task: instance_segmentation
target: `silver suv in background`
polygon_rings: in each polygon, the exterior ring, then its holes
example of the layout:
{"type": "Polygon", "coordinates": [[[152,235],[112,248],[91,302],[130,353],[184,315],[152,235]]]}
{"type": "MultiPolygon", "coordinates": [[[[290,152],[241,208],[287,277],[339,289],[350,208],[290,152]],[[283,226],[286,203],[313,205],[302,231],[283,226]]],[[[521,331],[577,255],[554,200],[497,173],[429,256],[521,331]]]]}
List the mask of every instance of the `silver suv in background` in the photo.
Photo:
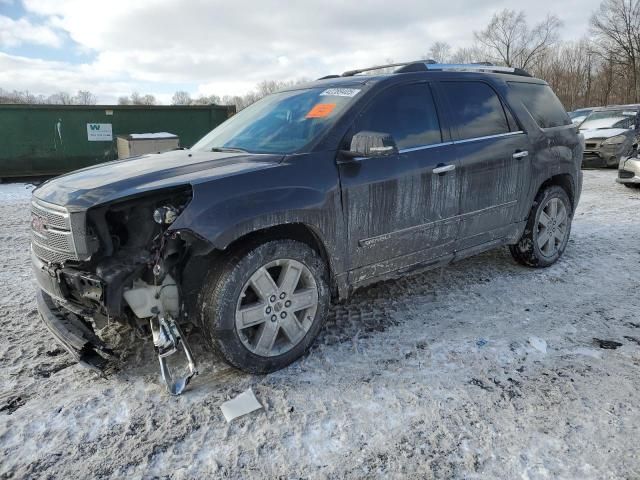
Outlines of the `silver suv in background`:
{"type": "Polygon", "coordinates": [[[621,160],[633,156],[637,153],[640,122],[640,105],[621,105],[594,109],[580,125],[579,129],[585,139],[585,147],[582,167],[590,168],[599,167],[614,168],[618,166],[621,160]]]}

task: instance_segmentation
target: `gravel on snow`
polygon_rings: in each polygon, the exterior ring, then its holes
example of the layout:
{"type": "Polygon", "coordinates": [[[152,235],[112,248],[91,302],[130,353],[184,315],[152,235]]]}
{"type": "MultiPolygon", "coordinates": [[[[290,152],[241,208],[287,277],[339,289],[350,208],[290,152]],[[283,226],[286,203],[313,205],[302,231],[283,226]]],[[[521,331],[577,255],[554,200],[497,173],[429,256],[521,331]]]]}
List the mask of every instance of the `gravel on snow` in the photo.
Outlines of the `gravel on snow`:
{"type": "Polygon", "coordinates": [[[335,306],[314,348],[306,357],[280,372],[266,376],[245,375],[211,359],[194,332],[190,337],[202,371],[182,397],[170,398],[162,387],[151,343],[137,341],[126,328],[108,327],[103,337],[122,351],[121,361],[102,377],[75,364],[38,321],[29,258],[29,187],[22,184],[0,185],[0,422],[0,478],[82,478],[119,477],[138,478],[314,478],[408,476],[427,478],[640,478],[640,276],[640,191],[614,184],[615,171],[586,171],[583,196],[575,218],[571,241],[561,261],[550,269],[534,270],[515,265],[506,249],[489,252],[443,269],[377,285],[357,293],[348,303],[335,306]],[[251,386],[265,408],[227,424],[219,405],[251,386]]]}

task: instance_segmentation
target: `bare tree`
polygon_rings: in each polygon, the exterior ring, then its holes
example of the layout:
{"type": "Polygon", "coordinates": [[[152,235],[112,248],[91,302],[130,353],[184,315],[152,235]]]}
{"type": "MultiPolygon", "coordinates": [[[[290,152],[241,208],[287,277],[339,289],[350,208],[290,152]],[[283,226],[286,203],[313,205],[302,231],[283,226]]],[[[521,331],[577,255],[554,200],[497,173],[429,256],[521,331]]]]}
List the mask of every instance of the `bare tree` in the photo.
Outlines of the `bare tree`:
{"type": "Polygon", "coordinates": [[[154,95],[149,94],[141,95],[139,92],[135,91],[130,95],[130,103],[134,105],[154,105],[158,103],[154,95]]]}
{"type": "Polygon", "coordinates": [[[448,43],[444,42],[435,42],[431,47],[428,54],[425,59],[431,59],[439,63],[445,63],[450,62],[451,54],[451,47],[448,43]]]}
{"type": "Polygon", "coordinates": [[[472,47],[459,48],[452,54],[449,61],[452,63],[460,64],[469,63],[485,62],[489,60],[489,56],[484,49],[477,46],[472,47]]]}
{"type": "Polygon", "coordinates": [[[65,92],[59,92],[49,96],[46,102],[52,104],[69,105],[74,104],[74,99],[69,93],[65,92]]]}
{"type": "Polygon", "coordinates": [[[79,90],[76,95],[72,100],[74,104],[85,105],[94,105],[98,102],[96,96],[89,91],[83,90],[79,90]]]}
{"type": "Polygon", "coordinates": [[[558,31],[561,25],[560,20],[555,16],[549,15],[540,23],[530,28],[526,21],[525,13],[506,9],[494,15],[485,29],[474,33],[476,40],[481,44],[486,47],[495,60],[507,66],[516,67],[526,69],[540,56],[545,54],[558,40],[558,31]]]}
{"type": "Polygon", "coordinates": [[[204,105],[217,104],[222,104],[221,98],[217,95],[202,95],[196,99],[192,101],[192,104],[204,105]]]}
{"type": "Polygon", "coordinates": [[[592,30],[598,42],[600,54],[614,63],[626,66],[632,79],[631,89],[634,102],[639,100],[638,72],[640,51],[640,3],[636,0],[606,0],[601,3],[598,11],[592,16],[591,21],[592,30]]]}
{"type": "Polygon", "coordinates": [[[172,98],[172,104],[175,105],[189,105],[193,102],[189,93],[185,91],[178,91],[176,92],[175,92],[172,98]]]}
{"type": "Polygon", "coordinates": [[[121,96],[119,96],[117,101],[118,103],[118,105],[129,105],[131,104],[131,100],[129,96],[125,95],[121,96]]]}

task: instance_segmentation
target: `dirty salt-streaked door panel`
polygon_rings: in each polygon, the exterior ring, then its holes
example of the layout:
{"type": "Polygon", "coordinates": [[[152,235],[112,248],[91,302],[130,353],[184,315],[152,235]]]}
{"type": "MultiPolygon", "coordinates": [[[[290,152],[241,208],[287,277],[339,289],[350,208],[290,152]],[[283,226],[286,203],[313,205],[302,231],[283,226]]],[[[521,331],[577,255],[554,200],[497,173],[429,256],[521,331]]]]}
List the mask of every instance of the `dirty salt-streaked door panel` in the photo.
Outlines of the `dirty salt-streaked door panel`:
{"type": "Polygon", "coordinates": [[[523,198],[522,191],[525,186],[524,177],[528,171],[529,160],[528,153],[530,143],[526,134],[522,132],[511,112],[503,103],[492,86],[482,80],[470,81],[448,81],[439,83],[439,89],[447,103],[450,113],[452,133],[459,163],[460,199],[460,228],[456,251],[487,243],[504,237],[514,220],[519,198],[523,198]]]}
{"type": "Polygon", "coordinates": [[[430,258],[444,255],[452,250],[457,234],[457,222],[459,182],[455,169],[456,161],[455,149],[448,137],[443,138],[440,120],[429,83],[416,81],[384,89],[366,106],[354,125],[354,132],[371,131],[390,134],[397,144],[398,152],[393,156],[361,158],[339,165],[344,214],[348,229],[347,239],[350,258],[351,280],[355,283],[423,262],[430,258]],[[454,169],[439,174],[433,174],[434,168],[445,165],[454,169]]]}
{"type": "Polygon", "coordinates": [[[494,240],[500,237],[514,219],[518,206],[518,200],[525,197],[522,193],[524,186],[524,177],[530,161],[528,156],[514,158],[514,153],[529,151],[529,140],[524,132],[512,135],[460,144],[456,145],[460,166],[460,179],[461,191],[460,195],[461,215],[460,240],[457,248],[462,249],[494,240]]]}
{"type": "MultiPolygon", "coordinates": [[[[341,166],[341,176],[345,214],[348,225],[348,239],[353,267],[360,267],[397,258],[417,251],[431,250],[432,254],[422,259],[443,255],[451,249],[457,233],[457,221],[459,181],[455,171],[440,175],[433,173],[433,169],[442,164],[455,164],[455,154],[452,144],[425,150],[403,153],[393,157],[365,159],[341,166]]],[[[381,265],[380,270],[393,269],[390,263],[388,267],[381,265]]],[[[404,266],[401,259],[397,266],[404,266]]]]}

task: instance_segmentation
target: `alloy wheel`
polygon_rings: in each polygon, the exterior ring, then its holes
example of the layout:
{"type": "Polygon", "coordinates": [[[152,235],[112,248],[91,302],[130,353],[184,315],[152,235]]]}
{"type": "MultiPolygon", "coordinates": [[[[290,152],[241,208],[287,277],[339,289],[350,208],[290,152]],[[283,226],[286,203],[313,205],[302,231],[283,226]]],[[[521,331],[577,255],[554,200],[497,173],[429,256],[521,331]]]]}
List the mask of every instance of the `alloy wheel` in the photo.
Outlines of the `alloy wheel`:
{"type": "Polygon", "coordinates": [[[318,287],[311,271],[302,263],[292,259],[278,259],[258,268],[243,286],[236,308],[235,323],[237,332],[244,346],[254,354],[265,357],[277,356],[289,351],[301,342],[311,327],[318,308],[318,287]]]}
{"type": "Polygon", "coordinates": [[[549,257],[556,255],[564,243],[569,231],[569,218],[567,208],[563,201],[560,198],[554,197],[548,200],[541,210],[536,227],[536,239],[538,247],[544,256],[549,257]]]}

